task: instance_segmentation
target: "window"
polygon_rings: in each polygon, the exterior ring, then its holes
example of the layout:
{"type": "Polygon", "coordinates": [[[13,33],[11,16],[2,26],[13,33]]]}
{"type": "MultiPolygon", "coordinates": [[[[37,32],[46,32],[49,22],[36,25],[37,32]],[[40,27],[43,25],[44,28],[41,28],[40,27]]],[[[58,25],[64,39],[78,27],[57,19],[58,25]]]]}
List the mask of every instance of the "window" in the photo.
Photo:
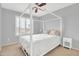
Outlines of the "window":
{"type": "Polygon", "coordinates": [[[16,32],[15,31],[16,35],[19,35],[19,16],[16,16],[15,19],[15,30],[16,32]]]}
{"type": "Polygon", "coordinates": [[[28,34],[30,29],[30,18],[22,17],[19,19],[19,16],[16,16],[15,23],[16,23],[15,28],[16,26],[15,31],[16,29],[16,35],[23,34],[28,34]]]}
{"type": "Polygon", "coordinates": [[[26,28],[29,29],[30,29],[30,19],[28,18],[26,18],[26,28]]]}

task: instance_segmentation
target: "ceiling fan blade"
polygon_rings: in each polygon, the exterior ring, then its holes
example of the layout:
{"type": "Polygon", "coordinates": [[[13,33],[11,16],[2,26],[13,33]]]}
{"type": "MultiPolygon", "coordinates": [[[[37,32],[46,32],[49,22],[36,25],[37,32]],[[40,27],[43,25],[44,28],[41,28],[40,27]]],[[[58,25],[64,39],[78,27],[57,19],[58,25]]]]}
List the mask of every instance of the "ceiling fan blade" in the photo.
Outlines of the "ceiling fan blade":
{"type": "Polygon", "coordinates": [[[36,3],[37,6],[41,7],[47,4],[45,3],[36,3]]]}
{"type": "Polygon", "coordinates": [[[37,7],[35,10],[35,13],[37,13],[38,9],[37,7]]]}
{"type": "Polygon", "coordinates": [[[39,6],[41,7],[47,4],[45,3],[41,3],[39,6]]]}

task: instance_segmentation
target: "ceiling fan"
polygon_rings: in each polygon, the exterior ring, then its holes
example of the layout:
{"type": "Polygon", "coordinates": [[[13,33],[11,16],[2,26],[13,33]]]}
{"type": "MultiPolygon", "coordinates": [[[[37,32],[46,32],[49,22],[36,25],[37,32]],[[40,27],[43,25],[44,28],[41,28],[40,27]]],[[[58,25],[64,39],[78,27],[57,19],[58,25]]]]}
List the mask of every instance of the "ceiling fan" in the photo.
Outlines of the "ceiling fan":
{"type": "Polygon", "coordinates": [[[38,11],[39,10],[43,11],[47,9],[41,8],[47,4],[45,3],[35,3],[35,7],[34,5],[33,9],[35,12],[36,14],[38,11]]]}

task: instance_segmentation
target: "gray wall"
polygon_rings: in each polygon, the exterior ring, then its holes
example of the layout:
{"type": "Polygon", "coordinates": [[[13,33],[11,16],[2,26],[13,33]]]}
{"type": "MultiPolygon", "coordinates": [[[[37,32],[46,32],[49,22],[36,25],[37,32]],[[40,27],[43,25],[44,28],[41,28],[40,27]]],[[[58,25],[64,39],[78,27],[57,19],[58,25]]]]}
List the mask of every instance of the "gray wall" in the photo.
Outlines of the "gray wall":
{"type": "Polygon", "coordinates": [[[2,19],[1,16],[1,3],[0,5],[0,46],[1,44],[2,34],[1,29],[2,31],[1,24],[2,19]]]}
{"type": "Polygon", "coordinates": [[[62,21],[63,19],[64,30],[64,34],[63,32],[64,37],[71,37],[73,40],[72,44],[73,42],[72,47],[78,49],[79,49],[79,4],[74,4],[74,5],[61,9],[55,12],[53,13],[55,13],[63,18],[62,21]]]}
{"type": "Polygon", "coordinates": [[[43,32],[43,25],[42,27],[43,23],[39,21],[34,21],[34,25],[33,23],[34,27],[34,32],[33,30],[34,34],[39,34],[43,32]]]}
{"type": "MultiPolygon", "coordinates": [[[[13,11],[6,9],[2,8],[2,44],[5,45],[8,43],[15,42],[18,40],[18,37],[15,36],[15,16],[20,15],[20,13],[18,12],[13,11]]],[[[35,34],[40,33],[40,27],[41,29],[40,25],[41,25],[38,21],[34,21],[35,25],[34,23],[34,29],[35,27],[34,32],[35,34]],[[37,25],[39,26],[36,26],[37,25]],[[38,27],[38,28],[37,29],[37,27],[38,27]]],[[[34,20],[38,20],[40,18],[34,17],[34,20]]],[[[29,15],[24,15],[24,17],[28,17],[29,19],[29,15]]]]}
{"type": "Polygon", "coordinates": [[[15,34],[15,16],[20,14],[18,13],[10,10],[4,9],[2,7],[2,44],[5,45],[5,44],[17,41],[15,34]]]}

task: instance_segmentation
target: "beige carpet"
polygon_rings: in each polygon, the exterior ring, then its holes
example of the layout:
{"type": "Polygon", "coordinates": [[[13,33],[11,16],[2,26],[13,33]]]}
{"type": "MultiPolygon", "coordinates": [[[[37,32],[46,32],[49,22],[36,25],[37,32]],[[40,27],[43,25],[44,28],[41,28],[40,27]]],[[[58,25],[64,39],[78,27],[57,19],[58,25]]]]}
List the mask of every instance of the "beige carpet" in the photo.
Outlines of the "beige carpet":
{"type": "MultiPolygon", "coordinates": [[[[79,56],[79,51],[77,50],[72,50],[65,48],[64,48],[60,46],[56,48],[45,55],[46,56],[79,56]]],[[[0,51],[0,55],[3,56],[24,56],[23,52],[22,51],[18,46],[19,45],[14,44],[16,45],[12,45],[4,47],[3,48],[1,53],[0,51]]]]}
{"type": "Polygon", "coordinates": [[[4,47],[3,47],[1,52],[0,55],[3,56],[24,56],[23,52],[22,51],[18,46],[19,45],[14,44],[16,45],[12,45],[4,47]]]}
{"type": "Polygon", "coordinates": [[[46,56],[79,56],[79,50],[75,50],[71,49],[71,50],[63,47],[61,46],[58,47],[46,54],[46,56]]]}

